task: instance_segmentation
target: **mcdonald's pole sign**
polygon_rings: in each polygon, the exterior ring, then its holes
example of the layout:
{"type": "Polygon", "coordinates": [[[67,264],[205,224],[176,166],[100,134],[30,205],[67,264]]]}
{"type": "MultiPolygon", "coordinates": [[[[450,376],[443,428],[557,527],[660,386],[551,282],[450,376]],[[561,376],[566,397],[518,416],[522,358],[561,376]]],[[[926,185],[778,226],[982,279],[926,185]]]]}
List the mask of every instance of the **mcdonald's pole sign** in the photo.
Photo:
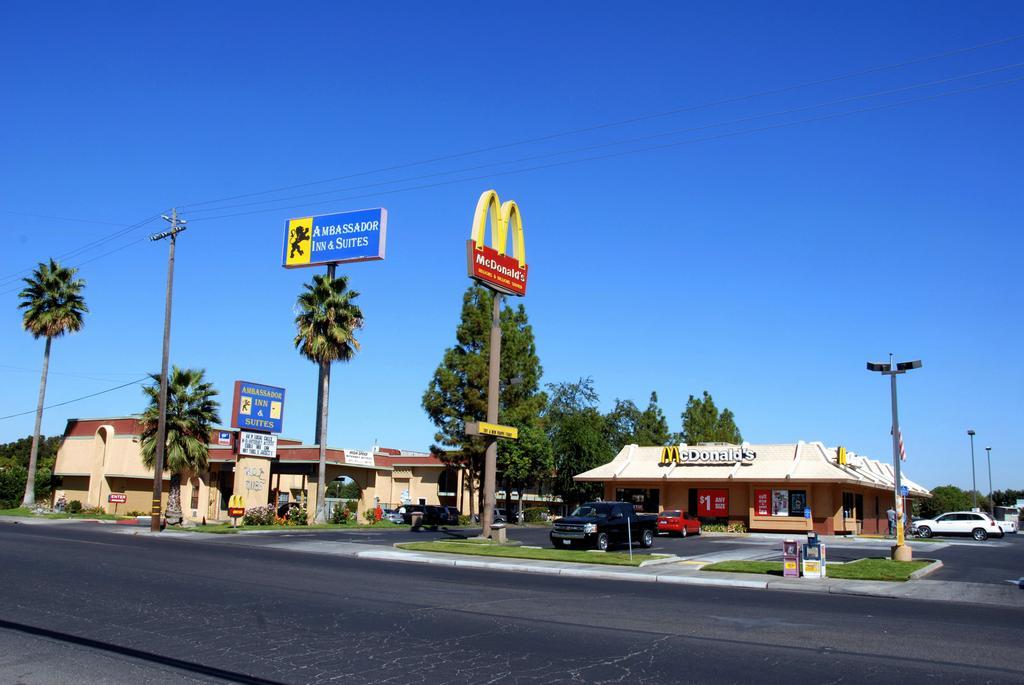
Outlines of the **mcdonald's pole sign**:
{"type": "Polygon", "coordinates": [[[525,254],[525,244],[521,214],[514,200],[501,203],[495,190],[488,190],[481,195],[476,206],[471,232],[471,238],[467,241],[468,275],[488,287],[502,293],[518,296],[525,296],[528,271],[525,254]],[[487,219],[489,215],[491,226],[491,246],[485,244],[487,219]],[[510,228],[514,256],[508,254],[510,228]]]}

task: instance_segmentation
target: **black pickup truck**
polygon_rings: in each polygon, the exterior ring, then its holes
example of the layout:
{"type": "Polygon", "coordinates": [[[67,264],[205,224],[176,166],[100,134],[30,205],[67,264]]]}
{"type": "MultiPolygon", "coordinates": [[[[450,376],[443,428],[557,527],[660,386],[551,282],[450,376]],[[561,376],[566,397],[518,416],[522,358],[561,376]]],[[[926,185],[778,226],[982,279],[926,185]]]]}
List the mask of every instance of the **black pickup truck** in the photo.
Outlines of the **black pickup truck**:
{"type": "Polygon", "coordinates": [[[557,548],[566,548],[581,546],[605,550],[614,544],[627,542],[630,532],[634,543],[644,547],[649,547],[653,544],[657,523],[657,514],[639,514],[635,512],[633,504],[625,502],[589,502],[581,505],[569,516],[556,520],[549,535],[552,545],[557,548]]]}

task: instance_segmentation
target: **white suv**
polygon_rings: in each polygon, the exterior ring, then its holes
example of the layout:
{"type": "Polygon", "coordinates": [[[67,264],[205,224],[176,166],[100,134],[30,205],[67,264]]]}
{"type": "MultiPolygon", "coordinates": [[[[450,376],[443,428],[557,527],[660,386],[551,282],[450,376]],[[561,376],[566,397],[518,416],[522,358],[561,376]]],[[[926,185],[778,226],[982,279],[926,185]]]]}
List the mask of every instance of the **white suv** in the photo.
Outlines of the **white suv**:
{"type": "Polygon", "coordinates": [[[975,540],[982,541],[991,536],[1002,537],[1003,531],[997,522],[986,514],[979,512],[950,512],[938,516],[933,519],[924,519],[914,522],[914,530],[921,538],[929,538],[935,535],[971,535],[975,540]]]}

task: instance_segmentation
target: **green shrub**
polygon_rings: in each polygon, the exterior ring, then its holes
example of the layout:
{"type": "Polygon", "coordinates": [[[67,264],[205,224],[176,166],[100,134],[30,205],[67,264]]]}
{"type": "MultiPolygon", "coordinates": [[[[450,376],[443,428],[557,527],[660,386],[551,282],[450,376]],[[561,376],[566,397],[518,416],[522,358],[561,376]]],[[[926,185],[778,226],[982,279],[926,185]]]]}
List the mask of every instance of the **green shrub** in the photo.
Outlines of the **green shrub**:
{"type": "Polygon", "coordinates": [[[287,520],[292,525],[308,525],[308,517],[307,508],[300,506],[290,508],[287,513],[287,520]]]}
{"type": "Polygon", "coordinates": [[[375,509],[372,508],[365,510],[364,515],[368,523],[372,524],[376,523],[375,509]]]}
{"type": "Polygon", "coordinates": [[[80,513],[84,515],[96,516],[99,515],[105,515],[106,511],[101,507],[88,507],[82,509],[80,513]]]}
{"type": "Polygon", "coordinates": [[[335,506],[332,510],[330,521],[333,524],[347,524],[349,521],[349,512],[346,507],[340,506],[335,506]]]}
{"type": "Polygon", "coordinates": [[[747,533],[747,529],[743,523],[738,521],[727,523],[710,523],[701,525],[701,531],[707,532],[747,533]]]}
{"type": "Polygon", "coordinates": [[[244,525],[271,525],[275,523],[276,511],[274,505],[267,505],[265,506],[252,507],[246,509],[242,521],[244,525]]]}
{"type": "Polygon", "coordinates": [[[66,511],[67,513],[74,514],[81,512],[83,508],[81,501],[77,500],[72,500],[67,504],[66,511]]]}
{"type": "Polygon", "coordinates": [[[128,511],[125,515],[125,516],[130,517],[135,517],[148,515],[145,512],[135,510],[131,510],[133,511],[128,511]]]}
{"type": "Polygon", "coordinates": [[[358,510],[358,500],[348,500],[345,505],[349,512],[353,514],[357,514],[358,510]]]}
{"type": "Polygon", "coordinates": [[[459,516],[459,526],[467,526],[472,525],[473,522],[471,517],[469,515],[461,514],[459,516]]]}
{"type": "Polygon", "coordinates": [[[530,507],[523,510],[524,522],[529,523],[538,523],[546,521],[547,519],[548,510],[544,507],[530,507]]]}

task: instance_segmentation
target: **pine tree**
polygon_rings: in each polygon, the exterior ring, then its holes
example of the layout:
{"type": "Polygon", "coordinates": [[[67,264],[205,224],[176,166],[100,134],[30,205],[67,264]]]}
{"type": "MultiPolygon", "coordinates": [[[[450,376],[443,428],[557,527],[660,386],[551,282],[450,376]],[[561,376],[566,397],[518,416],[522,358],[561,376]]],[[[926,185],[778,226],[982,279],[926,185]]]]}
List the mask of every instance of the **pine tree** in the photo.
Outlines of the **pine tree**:
{"type": "Polygon", "coordinates": [[[701,399],[690,395],[686,407],[681,415],[683,428],[682,435],[682,440],[685,444],[692,445],[704,442],[720,442],[734,444],[742,444],[742,436],[735,422],[733,413],[728,409],[723,409],[720,413],[709,393],[705,390],[701,399]]]}
{"type": "Polygon", "coordinates": [[[671,436],[666,419],[658,403],[657,393],[652,390],[648,406],[641,414],[637,426],[635,445],[662,446],[670,442],[671,436]]]}
{"type": "MultiPolygon", "coordinates": [[[[471,496],[469,512],[475,514],[478,495],[474,484],[481,477],[486,443],[483,438],[465,436],[465,422],[486,421],[489,348],[493,291],[474,283],[464,294],[460,320],[456,328],[456,344],[446,350],[422,398],[422,406],[437,429],[431,451],[444,461],[461,468],[471,496]]],[[[539,417],[547,401],[545,394],[539,390],[539,380],[542,373],[533,334],[524,305],[503,307],[501,314],[502,339],[501,352],[499,420],[504,424],[526,427],[538,425],[539,417]]]]}

